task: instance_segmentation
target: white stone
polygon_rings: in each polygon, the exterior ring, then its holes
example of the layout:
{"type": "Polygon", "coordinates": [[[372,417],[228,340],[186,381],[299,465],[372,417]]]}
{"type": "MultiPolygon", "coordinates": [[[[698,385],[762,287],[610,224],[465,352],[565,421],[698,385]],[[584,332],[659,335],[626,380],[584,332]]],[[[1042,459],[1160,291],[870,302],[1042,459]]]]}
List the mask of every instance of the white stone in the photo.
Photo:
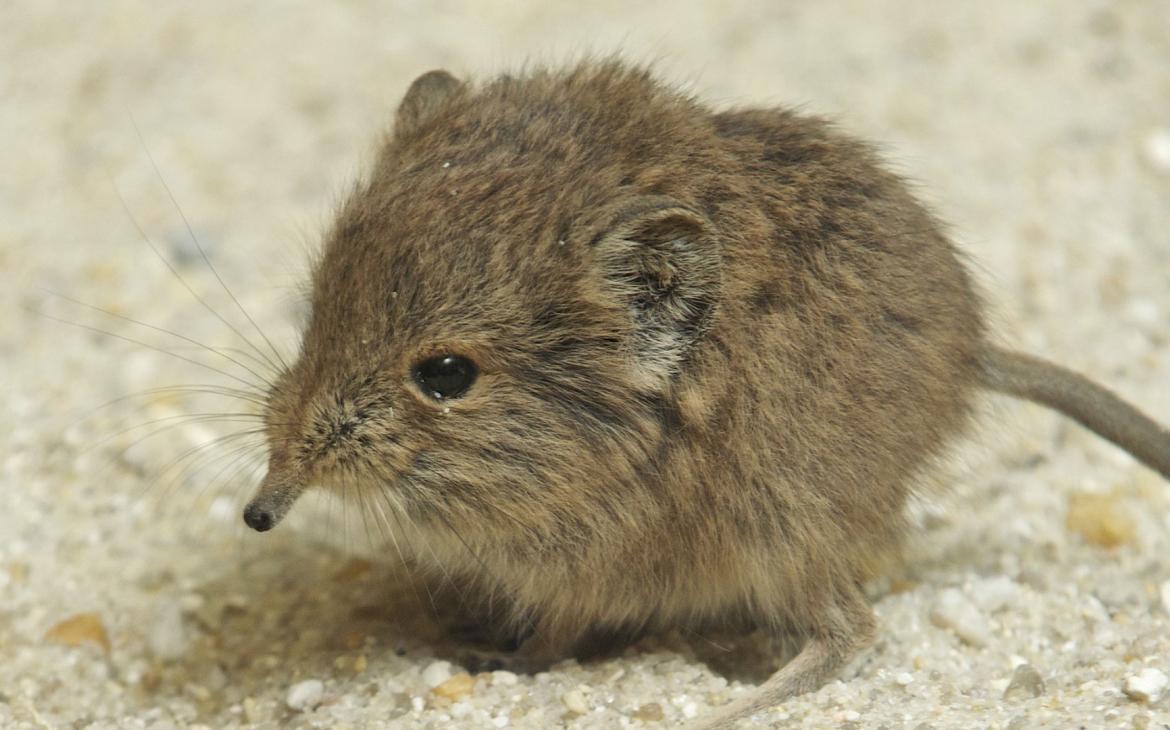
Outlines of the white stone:
{"type": "Polygon", "coordinates": [[[435,661],[428,665],[421,673],[421,678],[426,686],[431,689],[440,685],[452,676],[452,665],[446,661],[435,661]]]}
{"type": "Polygon", "coordinates": [[[156,658],[165,661],[171,661],[179,658],[186,652],[191,640],[183,619],[183,607],[179,601],[165,600],[157,605],[153,613],[146,639],[148,647],[156,658]]]}
{"type": "Polygon", "coordinates": [[[907,686],[913,683],[914,679],[913,675],[907,672],[901,672],[895,676],[895,683],[901,686],[907,686]]]}
{"type": "Polygon", "coordinates": [[[1168,614],[1170,614],[1170,580],[1169,580],[1162,583],[1160,587],[1160,597],[1163,610],[1168,614]]]}
{"type": "Polygon", "coordinates": [[[209,507],[208,512],[209,516],[220,521],[233,521],[239,518],[237,506],[232,498],[222,495],[213,499],[209,507]]]}
{"type": "Polygon", "coordinates": [[[323,697],[324,689],[323,682],[314,678],[296,683],[290,687],[286,696],[286,703],[288,707],[298,712],[309,711],[319,705],[323,697]]]}
{"type": "Polygon", "coordinates": [[[1153,169],[1161,173],[1170,173],[1170,128],[1159,128],[1148,133],[1143,144],[1143,151],[1147,161],[1153,169]]]}
{"type": "Polygon", "coordinates": [[[467,716],[473,711],[473,707],[470,703],[463,701],[453,703],[449,710],[449,714],[454,718],[459,719],[467,716]]]}
{"type": "Polygon", "coordinates": [[[497,670],[492,673],[492,685],[511,686],[518,684],[518,676],[512,672],[504,670],[497,670]]]}
{"type": "Polygon", "coordinates": [[[930,612],[930,620],[937,626],[951,630],[967,644],[978,647],[987,646],[990,642],[990,625],[982,612],[958,590],[954,588],[947,588],[940,592],[930,612]]]}
{"type": "Polygon", "coordinates": [[[1133,700],[1149,703],[1157,702],[1162,693],[1170,682],[1170,678],[1160,670],[1152,667],[1143,669],[1139,674],[1127,677],[1123,690],[1127,697],[1133,700]]]}
{"type": "Polygon", "coordinates": [[[562,701],[567,708],[571,711],[578,714],[587,714],[589,710],[585,696],[581,689],[577,688],[566,692],[562,695],[562,701]]]}
{"type": "Polygon", "coordinates": [[[973,601],[978,608],[987,613],[992,613],[1014,603],[1019,593],[1019,585],[1009,577],[1000,575],[975,582],[970,593],[973,601]]]}

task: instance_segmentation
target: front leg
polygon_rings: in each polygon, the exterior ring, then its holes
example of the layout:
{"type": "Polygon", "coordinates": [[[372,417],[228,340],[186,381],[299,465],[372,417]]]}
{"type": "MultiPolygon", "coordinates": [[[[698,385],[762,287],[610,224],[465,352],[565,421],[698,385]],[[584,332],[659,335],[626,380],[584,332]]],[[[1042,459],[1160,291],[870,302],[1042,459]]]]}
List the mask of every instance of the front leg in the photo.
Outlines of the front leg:
{"type": "Polygon", "coordinates": [[[470,659],[471,663],[486,670],[508,667],[531,673],[544,670],[558,662],[571,657],[584,661],[616,656],[646,633],[644,626],[622,626],[598,625],[581,632],[568,633],[535,620],[502,622],[489,617],[475,621],[453,624],[448,628],[448,635],[459,643],[472,645],[475,652],[470,659]]]}

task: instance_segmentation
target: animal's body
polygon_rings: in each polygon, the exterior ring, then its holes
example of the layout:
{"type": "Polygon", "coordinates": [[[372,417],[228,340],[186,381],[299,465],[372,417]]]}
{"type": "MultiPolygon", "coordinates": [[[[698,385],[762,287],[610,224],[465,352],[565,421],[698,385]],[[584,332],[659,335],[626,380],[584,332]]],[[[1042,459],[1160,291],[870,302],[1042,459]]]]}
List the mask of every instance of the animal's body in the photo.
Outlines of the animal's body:
{"type": "Polygon", "coordinates": [[[266,411],[270,472],[244,517],[255,529],[271,529],[307,485],[344,489],[398,528],[397,539],[422,565],[466,583],[492,603],[486,611],[547,655],[567,654],[599,639],[679,626],[748,625],[806,637],[805,649],[727,719],[817,686],[872,637],[875,622],[858,586],[897,553],[907,528],[903,509],[950,441],[966,428],[981,386],[1052,404],[1125,446],[1164,474],[1170,473],[1170,435],[1099,387],[1059,368],[991,346],[979,296],[961,256],[934,219],[868,148],[818,120],[782,110],[711,111],[636,68],[604,63],[493,81],[473,90],[444,72],[424,74],[410,89],[370,176],[355,188],[329,233],[312,278],[312,312],[297,361],[272,386],[266,411]]]}

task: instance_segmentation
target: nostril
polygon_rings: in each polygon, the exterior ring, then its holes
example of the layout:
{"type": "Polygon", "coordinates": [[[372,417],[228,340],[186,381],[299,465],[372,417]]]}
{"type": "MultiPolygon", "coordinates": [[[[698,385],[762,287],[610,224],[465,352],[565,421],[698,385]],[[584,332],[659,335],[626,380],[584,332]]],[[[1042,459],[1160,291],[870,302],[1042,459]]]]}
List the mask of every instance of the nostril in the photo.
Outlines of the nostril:
{"type": "Polygon", "coordinates": [[[270,530],[274,525],[274,519],[272,513],[254,504],[250,504],[246,508],[243,515],[244,521],[249,527],[259,532],[264,532],[270,530]]]}

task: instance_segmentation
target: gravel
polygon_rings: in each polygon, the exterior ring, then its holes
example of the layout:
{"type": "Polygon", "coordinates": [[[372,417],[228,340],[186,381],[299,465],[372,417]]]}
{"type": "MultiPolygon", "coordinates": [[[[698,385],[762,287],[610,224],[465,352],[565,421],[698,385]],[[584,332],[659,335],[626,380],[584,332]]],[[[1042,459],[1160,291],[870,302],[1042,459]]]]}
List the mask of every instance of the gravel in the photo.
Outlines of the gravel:
{"type": "MultiPolygon", "coordinates": [[[[324,498],[303,500],[279,531],[255,536],[241,526],[238,511],[263,469],[258,442],[248,433],[214,444],[252,422],[186,419],[191,413],[241,413],[246,405],[202,391],[154,390],[183,384],[240,387],[266,373],[268,348],[207,267],[183,216],[226,284],[283,357],[293,353],[305,264],[337,201],[364,164],[411,78],[434,67],[482,77],[536,58],[556,60],[621,47],[720,105],[793,103],[878,142],[969,251],[1005,341],[1081,369],[1170,423],[1170,43],[1163,2],[1044,1],[779,3],[762,0],[689,3],[378,2],[250,4],[14,1],[0,4],[0,429],[0,728],[517,728],[670,727],[742,695],[774,669],[784,652],[757,637],[670,635],[647,638],[621,657],[583,664],[568,660],[542,673],[470,673],[468,651],[444,637],[429,597],[355,510],[324,498]],[[188,292],[141,239],[139,227],[204,301],[262,349],[258,355],[188,292]],[[217,348],[219,355],[117,316],[139,320],[217,348]]],[[[957,449],[934,495],[913,506],[919,530],[902,569],[868,587],[880,622],[879,640],[822,689],[756,716],[756,726],[912,728],[1164,728],[1170,725],[1170,487],[1118,450],[1040,408],[990,398],[979,437],[957,449]]]]}

